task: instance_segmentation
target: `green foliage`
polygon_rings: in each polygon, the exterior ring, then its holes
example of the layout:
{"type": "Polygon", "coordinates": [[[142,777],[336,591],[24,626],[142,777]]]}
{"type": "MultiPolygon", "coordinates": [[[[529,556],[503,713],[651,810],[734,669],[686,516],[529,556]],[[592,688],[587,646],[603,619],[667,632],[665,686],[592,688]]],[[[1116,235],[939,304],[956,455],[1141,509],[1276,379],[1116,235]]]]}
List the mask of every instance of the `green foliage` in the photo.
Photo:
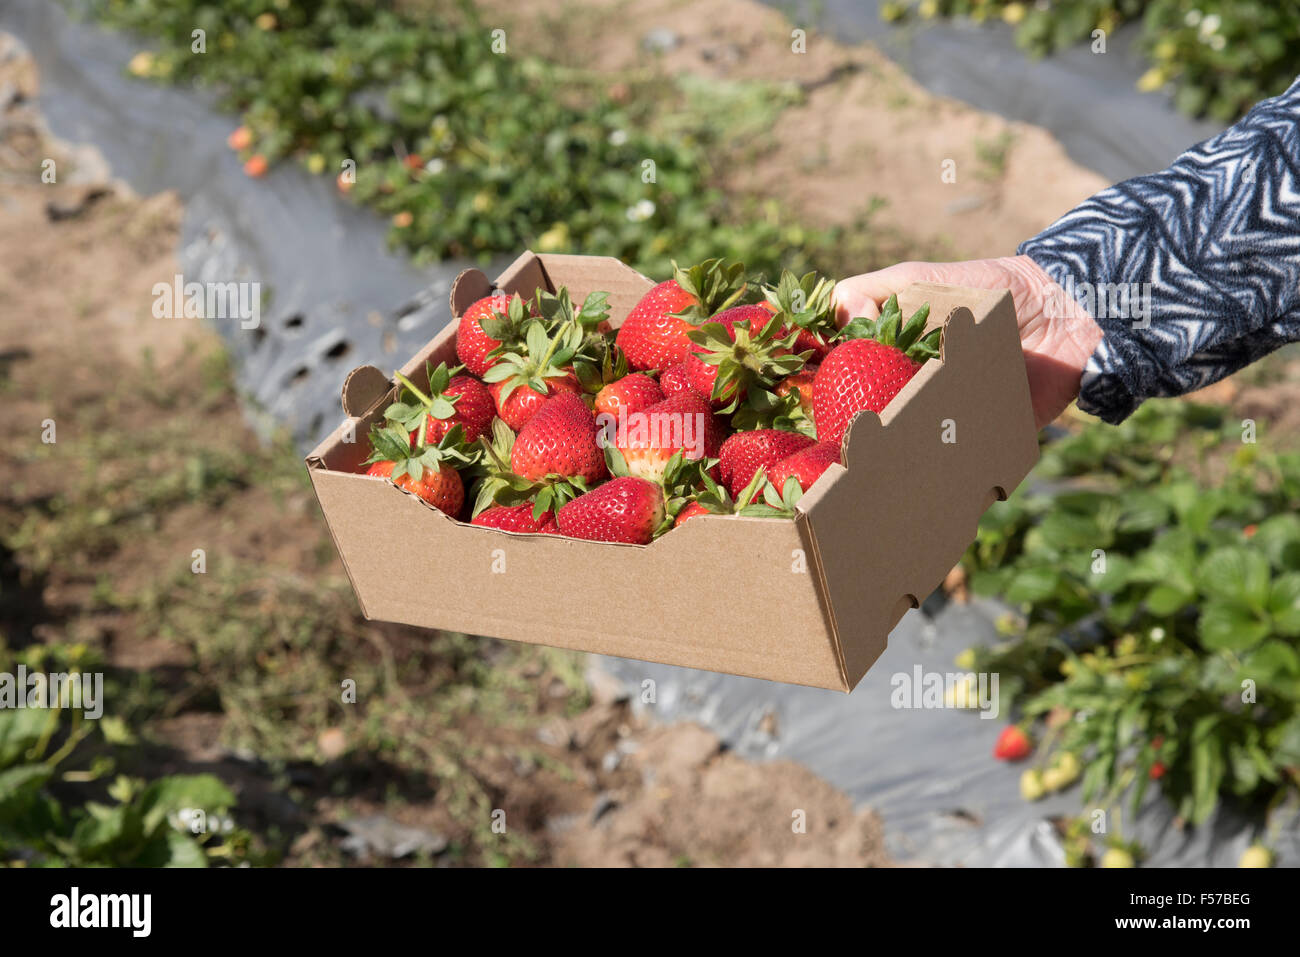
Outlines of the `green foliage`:
{"type": "Polygon", "coordinates": [[[974,649],[973,670],[1002,672],[1004,689],[1028,716],[1067,715],[1071,720],[1050,722],[1058,749],[1084,756],[1083,799],[1105,807],[1129,792],[1136,807],[1154,778],[1185,821],[1202,823],[1225,795],[1265,805],[1296,798],[1300,760],[1300,493],[1300,456],[1242,443],[1239,427],[1216,409],[1174,401],[1149,403],[1119,428],[1096,424],[1045,447],[1035,482],[989,510],[966,560],[975,592],[1000,597],[1021,610],[1015,638],[996,648],[974,649]]]}
{"type": "MultiPolygon", "coordinates": [[[[20,862],[27,866],[203,867],[216,858],[243,859],[248,849],[248,833],[223,826],[236,801],[229,789],[212,775],[170,775],[148,782],[121,774],[105,785],[116,764],[115,748],[135,741],[121,718],[88,719],[81,710],[30,707],[0,709],[0,864],[20,862]]],[[[83,646],[34,646],[20,655],[10,655],[0,644],[0,669],[12,675],[20,662],[29,669],[63,673],[90,672],[101,666],[83,646]]]]}
{"type": "MultiPolygon", "coordinates": [[[[383,0],[89,0],[91,14],[156,42],[156,50],[133,61],[132,72],[158,80],[196,83],[216,93],[222,106],[239,112],[253,139],[245,154],[298,158],[314,171],[337,176],[349,161],[356,163],[351,197],[395,218],[391,239],[423,261],[534,250],[616,256],[651,274],[667,274],[671,258],[694,263],[722,250],[760,271],[788,264],[803,270],[819,257],[838,256],[844,232],[803,230],[772,211],[729,197],[718,185],[738,140],[753,140],[752,129],[722,123],[719,103],[699,90],[700,81],[663,80],[665,105],[644,97],[613,99],[603,85],[519,53],[478,19],[468,2],[449,12],[410,14],[383,0]],[[207,53],[192,53],[194,30],[206,31],[207,53]]],[[[751,126],[800,94],[732,84],[722,90],[724,104],[766,104],[745,114],[751,126]]]]}
{"type": "Polygon", "coordinates": [[[1172,87],[1177,108],[1192,115],[1208,115],[1225,123],[1237,119],[1259,100],[1282,92],[1295,80],[1300,59],[1300,5],[1272,0],[1199,0],[1194,5],[1181,0],[1073,0],[1069,3],[1040,4],[1018,0],[916,0],[884,4],[881,12],[888,19],[900,19],[913,8],[923,16],[963,16],[979,21],[999,18],[1016,25],[1016,42],[1035,55],[1045,55],[1081,43],[1092,43],[1094,31],[1103,30],[1107,35],[1126,22],[1141,21],[1140,46],[1152,65],[1137,85],[1144,90],[1172,87]]]}

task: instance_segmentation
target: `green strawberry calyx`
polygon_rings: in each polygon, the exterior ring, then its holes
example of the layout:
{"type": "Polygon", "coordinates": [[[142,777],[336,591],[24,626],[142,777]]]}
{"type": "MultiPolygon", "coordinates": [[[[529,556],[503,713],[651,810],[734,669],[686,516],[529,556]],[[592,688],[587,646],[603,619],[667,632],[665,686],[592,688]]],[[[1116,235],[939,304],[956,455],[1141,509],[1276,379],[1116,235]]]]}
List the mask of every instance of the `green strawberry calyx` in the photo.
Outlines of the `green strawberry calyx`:
{"type": "Polygon", "coordinates": [[[385,419],[401,426],[409,433],[423,426],[428,418],[443,420],[451,418],[455,413],[455,404],[461,397],[443,395],[452,378],[462,370],[463,365],[449,369],[445,363],[441,363],[435,368],[426,362],[426,373],[428,381],[428,394],[418,388],[401,372],[395,372],[394,377],[405,387],[398,401],[389,405],[382,414],[385,419]]]}
{"type": "Polygon", "coordinates": [[[722,322],[708,321],[687,333],[687,337],[700,348],[692,353],[704,363],[718,367],[718,371],[713,384],[712,398],[716,400],[729,399],[718,414],[730,414],[738,409],[746,391],[752,385],[770,387],[780,380],[801,370],[812,352],[790,353],[798,334],[796,329],[781,337],[782,323],[778,317],[773,317],[758,329],[752,329],[749,321],[740,321],[729,329],[722,322]]]}
{"type": "Polygon", "coordinates": [[[607,292],[590,293],[579,310],[575,310],[566,287],[562,287],[556,295],[539,289],[534,305],[541,318],[529,320],[524,330],[522,350],[515,349],[501,353],[498,362],[483,375],[484,382],[492,383],[505,382],[499,399],[503,404],[517,388],[525,386],[545,397],[550,389],[545,379],[566,377],[575,358],[584,347],[593,348],[595,327],[608,316],[607,292]]]}
{"type": "Polygon", "coordinates": [[[764,286],[765,300],[776,309],[776,314],[786,328],[797,328],[805,330],[824,342],[830,341],[838,332],[833,315],[833,299],[834,281],[810,271],[801,277],[788,270],[783,270],[776,287],[764,286]]]}
{"type": "Polygon", "coordinates": [[[682,290],[697,300],[672,316],[696,325],[740,301],[747,288],[743,263],[729,263],[723,258],[710,259],[683,270],[673,261],[673,278],[682,290]]]}
{"type": "Polygon", "coordinates": [[[365,464],[389,461],[395,463],[390,478],[394,480],[408,474],[414,482],[420,481],[426,468],[436,470],[448,463],[458,470],[472,466],[478,461],[478,451],[465,444],[463,431],[460,425],[455,426],[435,445],[427,445],[423,431],[418,435],[415,448],[411,449],[410,432],[402,427],[390,425],[382,427],[375,425],[370,434],[372,453],[365,464]]]}
{"type": "Polygon", "coordinates": [[[781,396],[771,388],[760,384],[754,384],[748,389],[745,397],[734,412],[730,421],[731,427],[737,431],[748,431],[760,429],[774,429],[800,433],[815,439],[815,425],[804,409],[797,392],[793,391],[781,396]]]}
{"type": "Polygon", "coordinates": [[[796,507],[803,494],[800,484],[794,476],[788,477],[779,491],[760,468],[751,484],[757,483],[761,486],[762,502],[755,501],[738,508],[738,514],[759,517],[793,518],[797,515],[796,507]]]}
{"type": "Polygon", "coordinates": [[[479,319],[479,325],[485,334],[500,343],[486,354],[488,358],[494,358],[519,345],[523,340],[523,331],[530,318],[524,299],[517,293],[511,297],[504,316],[492,309],[489,315],[479,319]]]}
{"type": "Polygon", "coordinates": [[[925,303],[904,323],[896,295],[891,295],[882,308],[880,316],[875,319],[860,317],[854,318],[840,331],[839,340],[844,341],[852,339],[870,339],[898,349],[914,361],[922,363],[930,359],[939,357],[942,338],[942,329],[935,329],[925,334],[925,328],[930,312],[929,303],[925,303]]]}

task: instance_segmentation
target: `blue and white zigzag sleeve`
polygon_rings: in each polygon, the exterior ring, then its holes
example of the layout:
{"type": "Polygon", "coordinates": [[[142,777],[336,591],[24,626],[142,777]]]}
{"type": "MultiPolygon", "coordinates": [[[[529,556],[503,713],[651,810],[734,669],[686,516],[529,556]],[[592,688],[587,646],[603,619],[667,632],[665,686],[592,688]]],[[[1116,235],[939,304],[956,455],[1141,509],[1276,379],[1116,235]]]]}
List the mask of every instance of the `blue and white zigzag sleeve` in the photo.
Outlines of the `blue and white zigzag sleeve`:
{"type": "Polygon", "coordinates": [[[1290,341],[1300,339],[1300,79],[1283,94],[1257,104],[1238,124],[1186,151],[1164,172],[1130,179],[1097,194],[1019,247],[1096,317],[1104,335],[1083,372],[1079,407],[1114,424],[1131,414],[1145,397],[1180,395],[1217,381],[1290,341]]]}

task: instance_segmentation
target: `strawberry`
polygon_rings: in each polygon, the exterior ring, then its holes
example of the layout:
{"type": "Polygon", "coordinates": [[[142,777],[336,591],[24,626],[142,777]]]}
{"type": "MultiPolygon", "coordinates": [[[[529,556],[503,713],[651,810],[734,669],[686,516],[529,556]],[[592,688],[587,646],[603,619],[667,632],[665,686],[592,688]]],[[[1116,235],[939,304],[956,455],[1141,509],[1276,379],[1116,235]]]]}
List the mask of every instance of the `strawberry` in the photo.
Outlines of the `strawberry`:
{"type": "Polygon", "coordinates": [[[780,489],[789,478],[794,478],[806,493],[831,464],[842,464],[840,447],[829,443],[817,443],[794,453],[768,467],[766,473],[769,480],[780,489]]]}
{"type": "Polygon", "coordinates": [[[410,432],[410,448],[415,449],[420,427],[424,427],[426,444],[435,445],[457,425],[461,426],[466,443],[473,443],[488,430],[495,413],[494,401],[487,388],[478,380],[470,376],[456,375],[443,363],[434,368],[427,364],[428,394],[419,389],[399,372],[396,376],[410,394],[410,400],[405,396],[385,410],[384,418],[401,425],[410,432]]]}
{"type": "Polygon", "coordinates": [[[740,491],[752,481],[756,473],[814,445],[814,440],[799,433],[770,429],[736,432],[723,442],[719,454],[719,478],[733,495],[739,495],[740,491]]]}
{"type": "Polygon", "coordinates": [[[489,387],[489,391],[496,405],[497,413],[516,433],[521,430],[548,399],[561,393],[576,394],[581,393],[581,388],[576,378],[572,376],[560,379],[547,379],[545,395],[528,386],[521,386],[510,392],[506,383],[502,382],[494,383],[489,387]]]}
{"type": "Polygon", "coordinates": [[[485,319],[497,319],[508,316],[512,298],[504,294],[497,294],[481,298],[468,307],[459,319],[456,336],[456,350],[458,358],[472,374],[481,377],[496,362],[488,355],[501,346],[502,342],[489,336],[484,330],[482,324],[485,319]]]}
{"type": "Polygon", "coordinates": [[[770,386],[801,369],[806,358],[789,352],[794,343],[794,334],[779,339],[780,322],[759,305],[743,305],[724,310],[689,332],[688,337],[694,345],[685,362],[690,384],[695,391],[710,397],[714,406],[726,412],[734,411],[750,387],[756,384],[770,386]]]}
{"type": "Polygon", "coordinates": [[[688,460],[716,457],[721,440],[720,430],[714,418],[708,400],[693,391],[674,395],[633,415],[620,417],[616,432],[614,445],[625,461],[628,474],[659,482],[663,481],[669,461],[679,452],[688,460]]]}
{"type": "Polygon", "coordinates": [[[689,519],[697,516],[711,514],[710,510],[700,502],[696,501],[689,503],[682,508],[674,521],[674,527],[680,526],[689,519]]]}
{"type": "Polygon", "coordinates": [[[686,391],[693,391],[685,363],[681,362],[663,369],[659,377],[659,385],[665,398],[686,391]]]}
{"type": "Polygon", "coordinates": [[[939,330],[923,335],[929,308],[925,304],[900,329],[901,317],[896,297],[891,295],[878,320],[854,319],[841,333],[846,339],[835,347],[820,365],[813,384],[814,415],[818,440],[839,445],[852,420],[861,411],[881,412],[920,368],[923,362],[938,355],[939,330]]]}
{"type": "Polygon", "coordinates": [[[1166,765],[1160,761],[1154,761],[1149,770],[1149,778],[1152,780],[1158,780],[1164,776],[1167,770],[1166,765]]]}
{"type": "Polygon", "coordinates": [[[657,483],[634,477],[627,476],[615,478],[570,501],[559,509],[557,519],[560,532],[567,537],[632,544],[649,544],[664,523],[665,511],[663,491],[657,483]]]}
{"type": "Polygon", "coordinates": [[[464,503],[465,493],[463,482],[454,463],[470,464],[474,459],[462,450],[463,435],[459,427],[454,427],[437,446],[421,446],[412,452],[409,446],[409,436],[403,428],[391,427],[373,429],[371,435],[372,454],[368,460],[367,475],[389,478],[397,486],[414,494],[436,508],[454,517],[458,515],[464,503]]]}
{"type": "Polygon", "coordinates": [[[507,531],[525,533],[556,533],[557,527],[553,512],[547,511],[538,520],[534,515],[534,507],[530,502],[512,506],[494,506],[487,509],[474,518],[470,524],[477,526],[494,528],[507,531]]]}
{"type": "Polygon", "coordinates": [[[240,151],[247,149],[252,145],[253,137],[251,130],[247,127],[241,125],[229,134],[226,141],[229,148],[233,150],[240,151]]]}
{"type": "Polygon", "coordinates": [[[606,385],[595,394],[594,411],[598,414],[608,415],[617,418],[621,408],[627,414],[643,411],[650,406],[662,401],[665,397],[658,383],[651,377],[643,373],[633,373],[606,385]]]}
{"type": "Polygon", "coordinates": [[[834,317],[832,296],[834,282],[810,272],[799,278],[789,271],[783,271],[776,287],[764,287],[766,299],[763,305],[782,322],[782,336],[795,332],[793,351],[800,353],[812,351],[812,360],[819,362],[832,350],[831,342],[839,334],[834,317]]]}
{"type": "Polygon", "coordinates": [[[244,163],[243,168],[245,174],[251,178],[259,178],[266,174],[269,167],[268,161],[264,155],[260,154],[254,154],[244,163]]]}
{"type": "Polygon", "coordinates": [[[773,390],[776,395],[783,397],[794,395],[803,413],[811,419],[813,407],[813,384],[819,365],[810,363],[801,370],[780,381],[773,390]]]}
{"type": "Polygon", "coordinates": [[[1000,760],[1011,761],[1019,761],[1028,756],[1033,750],[1032,742],[1027,735],[1019,726],[1009,725],[1003,729],[998,738],[993,753],[994,757],[1000,760]]]}
{"type": "Polygon", "coordinates": [[[565,392],[546,400],[519,433],[513,444],[510,461],[513,473],[531,481],[540,482],[552,475],[567,479],[579,479],[588,484],[599,481],[608,475],[603,454],[596,441],[597,428],[594,416],[580,397],[565,392]]]}
{"type": "Polygon", "coordinates": [[[588,345],[588,332],[607,311],[605,304],[607,294],[602,292],[589,294],[580,311],[575,313],[566,288],[561,288],[556,295],[539,291],[534,304],[538,317],[527,321],[523,328],[523,342],[500,354],[494,364],[484,375],[501,417],[513,430],[520,430],[549,397],[559,392],[581,393],[582,387],[570,365],[581,349],[588,345]]]}
{"type": "Polygon", "coordinates": [[[616,341],[625,354],[632,369],[640,371],[662,368],[685,361],[692,345],[685,335],[695,325],[734,303],[744,293],[743,264],[727,264],[721,259],[712,259],[683,271],[674,264],[674,278],[653,286],[631,310],[618,331],[616,341]]]}

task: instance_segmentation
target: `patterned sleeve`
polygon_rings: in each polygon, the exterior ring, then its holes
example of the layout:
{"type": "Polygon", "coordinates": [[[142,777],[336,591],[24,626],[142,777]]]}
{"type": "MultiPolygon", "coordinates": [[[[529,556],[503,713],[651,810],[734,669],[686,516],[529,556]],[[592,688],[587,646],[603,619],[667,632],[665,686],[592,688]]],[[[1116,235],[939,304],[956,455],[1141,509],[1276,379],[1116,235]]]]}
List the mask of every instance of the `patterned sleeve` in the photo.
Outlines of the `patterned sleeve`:
{"type": "Polygon", "coordinates": [[[1164,172],[1130,179],[1097,194],[1019,247],[1097,319],[1104,335],[1082,374],[1079,406],[1113,424],[1129,416],[1145,398],[1183,394],[1217,381],[1290,341],[1300,339],[1300,79],[1282,95],[1259,103],[1238,124],[1188,150],[1164,172]]]}

